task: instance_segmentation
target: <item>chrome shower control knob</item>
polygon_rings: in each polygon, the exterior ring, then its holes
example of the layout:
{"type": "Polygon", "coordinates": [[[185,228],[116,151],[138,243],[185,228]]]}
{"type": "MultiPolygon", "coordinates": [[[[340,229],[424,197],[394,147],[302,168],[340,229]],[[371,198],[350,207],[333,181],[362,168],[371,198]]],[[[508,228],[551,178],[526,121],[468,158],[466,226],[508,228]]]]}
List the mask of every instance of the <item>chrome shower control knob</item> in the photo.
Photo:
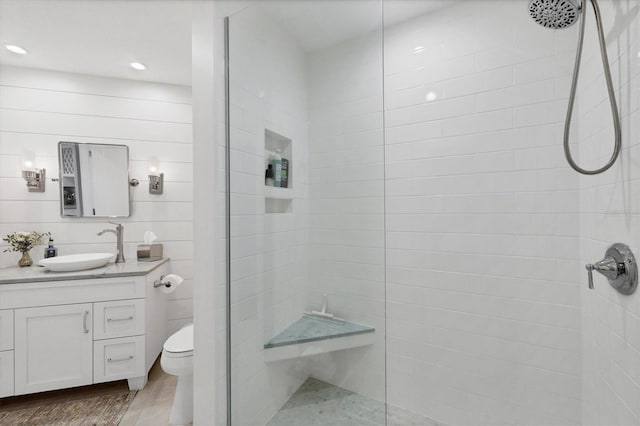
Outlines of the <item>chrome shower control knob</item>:
{"type": "Polygon", "coordinates": [[[597,271],[604,275],[610,280],[614,280],[618,278],[621,274],[624,274],[624,264],[618,264],[615,259],[611,257],[608,257],[600,261],[595,264],[587,264],[586,268],[588,272],[589,280],[589,288],[592,289],[594,288],[593,281],[593,276],[592,271],[597,271]]]}
{"type": "Polygon", "coordinates": [[[594,289],[593,278],[593,270],[599,272],[607,278],[611,286],[621,293],[627,295],[632,295],[637,286],[638,281],[637,274],[638,276],[637,264],[633,253],[627,245],[620,243],[616,243],[610,247],[607,251],[604,259],[594,264],[588,264],[584,267],[588,270],[588,281],[589,289],[594,289]]]}
{"type": "Polygon", "coordinates": [[[593,275],[592,271],[595,270],[595,266],[592,264],[588,264],[585,266],[588,272],[588,288],[592,290],[594,289],[593,279],[593,275]]]}

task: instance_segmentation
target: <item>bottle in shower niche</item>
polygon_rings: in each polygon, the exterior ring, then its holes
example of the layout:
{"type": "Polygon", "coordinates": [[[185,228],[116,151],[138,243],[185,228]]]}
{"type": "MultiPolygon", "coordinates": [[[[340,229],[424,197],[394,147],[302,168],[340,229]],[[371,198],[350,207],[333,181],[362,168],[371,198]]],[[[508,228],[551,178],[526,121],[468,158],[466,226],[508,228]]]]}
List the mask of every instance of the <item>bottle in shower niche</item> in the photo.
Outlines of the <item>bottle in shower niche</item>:
{"type": "Polygon", "coordinates": [[[282,171],[282,158],[280,154],[280,150],[276,150],[278,151],[271,157],[271,163],[273,167],[274,179],[274,187],[281,187],[282,171]]]}
{"type": "Polygon", "coordinates": [[[267,169],[265,171],[265,185],[268,186],[273,187],[274,185],[274,178],[273,165],[269,164],[267,169]]]}
{"type": "Polygon", "coordinates": [[[281,187],[284,188],[288,188],[288,182],[289,164],[289,160],[285,158],[281,158],[281,187]]]}

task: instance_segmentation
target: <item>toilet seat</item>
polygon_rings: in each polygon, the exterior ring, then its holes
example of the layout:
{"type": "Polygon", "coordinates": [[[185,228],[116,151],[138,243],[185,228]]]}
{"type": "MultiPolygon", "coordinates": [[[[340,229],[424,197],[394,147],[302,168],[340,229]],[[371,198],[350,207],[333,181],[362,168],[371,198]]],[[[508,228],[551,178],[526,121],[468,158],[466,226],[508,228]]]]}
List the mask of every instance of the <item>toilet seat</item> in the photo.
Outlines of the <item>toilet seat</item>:
{"type": "Polygon", "coordinates": [[[162,355],[163,354],[165,358],[170,359],[174,359],[189,358],[193,357],[193,351],[189,351],[178,353],[174,353],[166,351],[163,351],[162,355]]]}
{"type": "Polygon", "coordinates": [[[180,357],[192,356],[194,347],[193,342],[193,323],[184,327],[169,337],[165,342],[163,346],[163,351],[169,356],[173,358],[180,357]]]}

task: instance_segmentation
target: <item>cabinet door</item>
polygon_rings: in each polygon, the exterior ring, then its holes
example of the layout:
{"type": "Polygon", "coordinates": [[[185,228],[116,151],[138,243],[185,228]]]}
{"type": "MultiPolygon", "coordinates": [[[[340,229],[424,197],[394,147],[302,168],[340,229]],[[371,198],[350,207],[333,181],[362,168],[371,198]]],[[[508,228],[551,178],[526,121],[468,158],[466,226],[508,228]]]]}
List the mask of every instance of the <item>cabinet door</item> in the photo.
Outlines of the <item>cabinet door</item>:
{"type": "Polygon", "coordinates": [[[0,398],[14,395],[14,351],[4,351],[0,353],[0,398]]]}
{"type": "Polygon", "coordinates": [[[17,309],[14,317],[15,329],[15,391],[16,395],[91,384],[93,380],[92,362],[93,358],[92,303],[17,309]]]}
{"type": "Polygon", "coordinates": [[[14,316],[13,310],[0,310],[0,351],[12,350],[14,346],[14,339],[13,332],[14,334],[13,314],[14,316]]]}

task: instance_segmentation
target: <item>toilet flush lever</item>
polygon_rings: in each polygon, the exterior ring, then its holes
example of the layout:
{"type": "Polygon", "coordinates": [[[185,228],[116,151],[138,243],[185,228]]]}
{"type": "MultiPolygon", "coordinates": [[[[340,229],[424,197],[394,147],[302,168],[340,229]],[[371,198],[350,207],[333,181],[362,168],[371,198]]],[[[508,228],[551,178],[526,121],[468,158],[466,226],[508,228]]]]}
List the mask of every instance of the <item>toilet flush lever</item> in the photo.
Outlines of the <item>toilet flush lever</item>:
{"type": "Polygon", "coordinates": [[[638,285],[638,272],[636,260],[631,250],[627,245],[621,243],[617,243],[608,248],[604,259],[593,264],[588,264],[585,266],[588,272],[588,281],[589,289],[594,289],[593,278],[593,271],[597,271],[607,278],[611,286],[621,293],[627,295],[632,295],[638,285]]]}

